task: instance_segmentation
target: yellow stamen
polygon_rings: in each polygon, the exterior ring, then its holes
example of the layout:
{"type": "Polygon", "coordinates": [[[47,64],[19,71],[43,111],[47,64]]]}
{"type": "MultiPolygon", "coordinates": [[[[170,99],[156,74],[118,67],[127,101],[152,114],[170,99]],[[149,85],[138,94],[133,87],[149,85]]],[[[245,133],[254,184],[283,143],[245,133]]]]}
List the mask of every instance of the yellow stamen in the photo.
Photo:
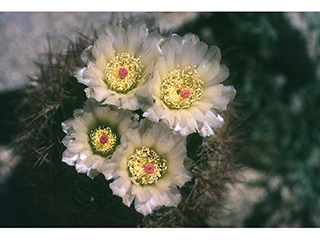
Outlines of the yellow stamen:
{"type": "Polygon", "coordinates": [[[105,76],[105,81],[108,87],[112,90],[118,93],[125,94],[137,87],[141,78],[142,71],[143,67],[141,61],[141,57],[135,58],[133,54],[124,52],[119,54],[109,61],[104,72],[105,76]]]}
{"type": "Polygon", "coordinates": [[[199,77],[197,71],[189,66],[184,69],[177,68],[172,71],[164,76],[162,80],[160,92],[160,98],[165,104],[168,108],[173,109],[184,109],[188,108],[193,105],[194,105],[202,98],[203,94],[203,81],[199,77]],[[188,95],[184,94],[180,94],[185,92],[188,91],[188,95]]]}
{"type": "Polygon", "coordinates": [[[99,127],[91,131],[90,136],[89,134],[90,139],[89,142],[94,152],[100,155],[105,157],[113,153],[115,149],[118,144],[118,139],[115,133],[113,133],[110,127],[103,127],[99,126],[99,127]],[[102,141],[101,138],[103,135],[107,136],[108,141],[102,141]]]}
{"type": "Polygon", "coordinates": [[[167,171],[167,160],[163,158],[152,149],[145,147],[140,148],[142,149],[136,149],[134,154],[129,157],[127,162],[130,175],[132,177],[136,180],[135,181],[142,185],[151,184],[156,183],[167,171]],[[150,164],[154,166],[153,172],[146,169],[146,165],[150,166],[150,164]]]}

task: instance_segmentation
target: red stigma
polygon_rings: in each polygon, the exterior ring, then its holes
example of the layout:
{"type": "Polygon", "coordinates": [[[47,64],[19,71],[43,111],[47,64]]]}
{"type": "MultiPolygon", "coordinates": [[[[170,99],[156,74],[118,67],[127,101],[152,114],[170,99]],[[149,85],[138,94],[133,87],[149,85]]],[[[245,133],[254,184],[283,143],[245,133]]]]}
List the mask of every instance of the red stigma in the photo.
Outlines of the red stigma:
{"type": "Polygon", "coordinates": [[[187,89],[183,90],[182,89],[180,96],[183,98],[188,98],[190,95],[191,94],[189,90],[187,89]]]}
{"type": "Polygon", "coordinates": [[[128,73],[128,70],[125,68],[120,68],[118,73],[120,74],[118,75],[122,78],[126,77],[128,73]]]}
{"type": "Polygon", "coordinates": [[[154,168],[155,168],[153,164],[150,163],[146,165],[144,169],[145,169],[146,173],[151,174],[155,173],[154,172],[154,168]]]}
{"type": "Polygon", "coordinates": [[[100,142],[103,144],[107,143],[108,141],[108,136],[106,135],[102,135],[100,138],[100,142]]]}

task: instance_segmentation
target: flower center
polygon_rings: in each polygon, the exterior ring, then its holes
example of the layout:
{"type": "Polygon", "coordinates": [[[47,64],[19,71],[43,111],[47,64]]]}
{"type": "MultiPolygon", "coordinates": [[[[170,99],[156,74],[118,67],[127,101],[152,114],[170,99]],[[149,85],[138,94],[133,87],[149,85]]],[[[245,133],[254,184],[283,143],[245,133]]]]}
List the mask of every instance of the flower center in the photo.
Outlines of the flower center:
{"type": "Polygon", "coordinates": [[[136,182],[142,185],[151,184],[156,183],[167,171],[167,160],[163,158],[153,150],[149,148],[143,147],[140,149],[136,149],[134,154],[129,157],[127,163],[130,176],[134,178],[136,182]]]}
{"type": "Polygon", "coordinates": [[[100,138],[100,142],[103,144],[107,143],[108,141],[108,136],[106,135],[102,135],[100,138]]]}
{"type": "Polygon", "coordinates": [[[184,69],[177,68],[172,71],[164,76],[162,80],[160,91],[160,98],[168,108],[173,109],[184,109],[188,108],[193,105],[194,105],[202,98],[203,94],[203,81],[199,77],[197,71],[189,66],[184,69]]]}
{"type": "Polygon", "coordinates": [[[119,54],[109,61],[104,72],[105,76],[105,81],[108,87],[112,90],[118,93],[125,94],[137,87],[141,78],[141,75],[143,67],[141,61],[141,57],[135,58],[133,54],[130,54],[125,52],[120,54],[119,54]]]}
{"type": "Polygon", "coordinates": [[[103,127],[99,126],[99,127],[91,131],[89,136],[90,138],[89,142],[92,148],[95,153],[105,157],[113,153],[115,149],[118,144],[118,138],[115,133],[114,134],[110,128],[111,127],[103,127]]]}
{"type": "Polygon", "coordinates": [[[182,99],[183,98],[188,98],[189,97],[191,93],[190,90],[186,89],[184,90],[182,90],[180,95],[182,99]]]}
{"type": "Polygon", "coordinates": [[[154,168],[155,168],[153,164],[151,163],[148,164],[147,163],[144,169],[147,174],[153,174],[154,172],[154,168]]]}
{"type": "Polygon", "coordinates": [[[129,71],[125,68],[120,68],[118,72],[120,77],[123,78],[127,76],[128,72],[129,71]]]}

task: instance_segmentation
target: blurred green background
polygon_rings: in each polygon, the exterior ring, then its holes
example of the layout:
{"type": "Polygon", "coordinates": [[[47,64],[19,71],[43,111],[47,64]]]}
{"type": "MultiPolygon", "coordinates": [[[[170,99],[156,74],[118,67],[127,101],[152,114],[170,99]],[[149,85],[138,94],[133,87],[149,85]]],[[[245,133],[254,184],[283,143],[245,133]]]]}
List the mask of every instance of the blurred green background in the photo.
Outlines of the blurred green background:
{"type": "MultiPolygon", "coordinates": [[[[239,103],[239,111],[248,117],[247,142],[250,146],[247,158],[240,161],[250,170],[244,172],[246,191],[235,200],[243,202],[233,209],[237,214],[230,212],[228,221],[221,222],[233,226],[319,226],[320,158],[319,106],[320,102],[319,69],[319,45],[320,15],[316,13],[300,13],[294,16],[299,18],[300,22],[295,26],[288,20],[288,13],[274,13],[218,13],[201,17],[195,25],[190,24],[179,32],[191,31],[199,35],[205,42],[219,46],[222,51],[223,61],[230,69],[230,75],[229,79],[238,91],[235,101],[239,103]],[[249,192],[249,199],[245,201],[241,198],[249,192]],[[251,208],[243,213],[241,209],[251,208]],[[299,26],[302,30],[297,30],[299,26]]],[[[214,221],[217,225],[221,224],[218,219],[214,221]]]]}
{"type": "MultiPolygon", "coordinates": [[[[320,13],[247,12],[231,13],[226,12],[210,13],[193,13],[188,13],[188,17],[183,18],[183,13],[170,15],[174,22],[175,17],[180,24],[161,29],[166,32],[175,32],[181,35],[190,32],[199,35],[200,39],[210,45],[217,45],[222,51],[222,63],[226,64],[230,70],[230,76],[226,83],[234,85],[237,91],[235,108],[243,118],[243,130],[247,133],[244,142],[248,150],[246,158],[239,159],[238,165],[242,167],[241,182],[229,186],[225,207],[207,222],[214,227],[320,227],[320,112],[318,108],[320,102],[320,13]]],[[[28,204],[27,198],[32,196],[28,191],[28,186],[23,186],[15,177],[14,173],[1,183],[0,194],[0,226],[34,226],[45,225],[48,216],[33,206],[28,204]]],[[[1,93],[0,128],[1,144],[5,146],[16,134],[14,118],[10,113],[12,108],[11,100],[18,96],[20,92],[10,89],[1,93]]],[[[166,16],[155,13],[147,16],[158,22],[166,16]]],[[[0,165],[3,169],[6,163],[5,158],[0,165]]],[[[6,24],[3,17],[1,25],[6,24]]]]}

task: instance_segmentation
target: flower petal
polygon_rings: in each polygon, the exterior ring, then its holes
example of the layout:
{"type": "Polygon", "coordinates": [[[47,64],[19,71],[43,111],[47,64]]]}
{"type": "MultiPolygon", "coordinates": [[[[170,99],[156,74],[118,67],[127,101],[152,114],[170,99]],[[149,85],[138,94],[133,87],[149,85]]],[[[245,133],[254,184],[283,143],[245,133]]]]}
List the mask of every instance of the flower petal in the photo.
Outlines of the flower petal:
{"type": "Polygon", "coordinates": [[[126,180],[128,179],[122,178],[121,177],[116,179],[111,183],[109,185],[110,189],[114,192],[112,193],[121,197],[125,195],[128,191],[130,187],[130,181],[126,180]]]}
{"type": "Polygon", "coordinates": [[[223,84],[218,84],[220,85],[214,85],[210,87],[206,87],[204,90],[203,94],[203,98],[206,99],[206,98],[209,99],[215,98],[221,96],[222,92],[223,87],[224,88],[223,84]]]}
{"type": "Polygon", "coordinates": [[[115,55],[115,51],[113,47],[112,38],[113,37],[106,35],[104,35],[99,38],[100,39],[99,46],[106,60],[106,61],[110,61],[115,55]]]}
{"type": "Polygon", "coordinates": [[[66,163],[71,166],[74,166],[77,161],[79,157],[79,154],[71,152],[67,149],[63,152],[62,159],[62,161],[66,163]]]}
{"type": "Polygon", "coordinates": [[[229,76],[230,75],[229,70],[225,65],[221,65],[219,75],[216,75],[216,72],[212,71],[210,71],[208,72],[210,79],[210,84],[209,82],[208,86],[211,86],[215,84],[218,84],[226,80],[229,76]]]}
{"type": "Polygon", "coordinates": [[[211,62],[214,61],[220,62],[221,60],[221,53],[220,49],[216,46],[211,46],[208,50],[204,56],[202,60],[207,60],[211,62]]]}
{"type": "MultiPolygon", "coordinates": [[[[172,42],[166,42],[161,48],[162,53],[165,59],[168,72],[172,71],[176,66],[175,62],[176,50],[174,44],[170,43],[172,42]]],[[[159,68],[159,70],[162,74],[163,71],[162,68],[159,68]]],[[[160,63],[163,64],[163,63],[164,62],[160,63]]]]}

